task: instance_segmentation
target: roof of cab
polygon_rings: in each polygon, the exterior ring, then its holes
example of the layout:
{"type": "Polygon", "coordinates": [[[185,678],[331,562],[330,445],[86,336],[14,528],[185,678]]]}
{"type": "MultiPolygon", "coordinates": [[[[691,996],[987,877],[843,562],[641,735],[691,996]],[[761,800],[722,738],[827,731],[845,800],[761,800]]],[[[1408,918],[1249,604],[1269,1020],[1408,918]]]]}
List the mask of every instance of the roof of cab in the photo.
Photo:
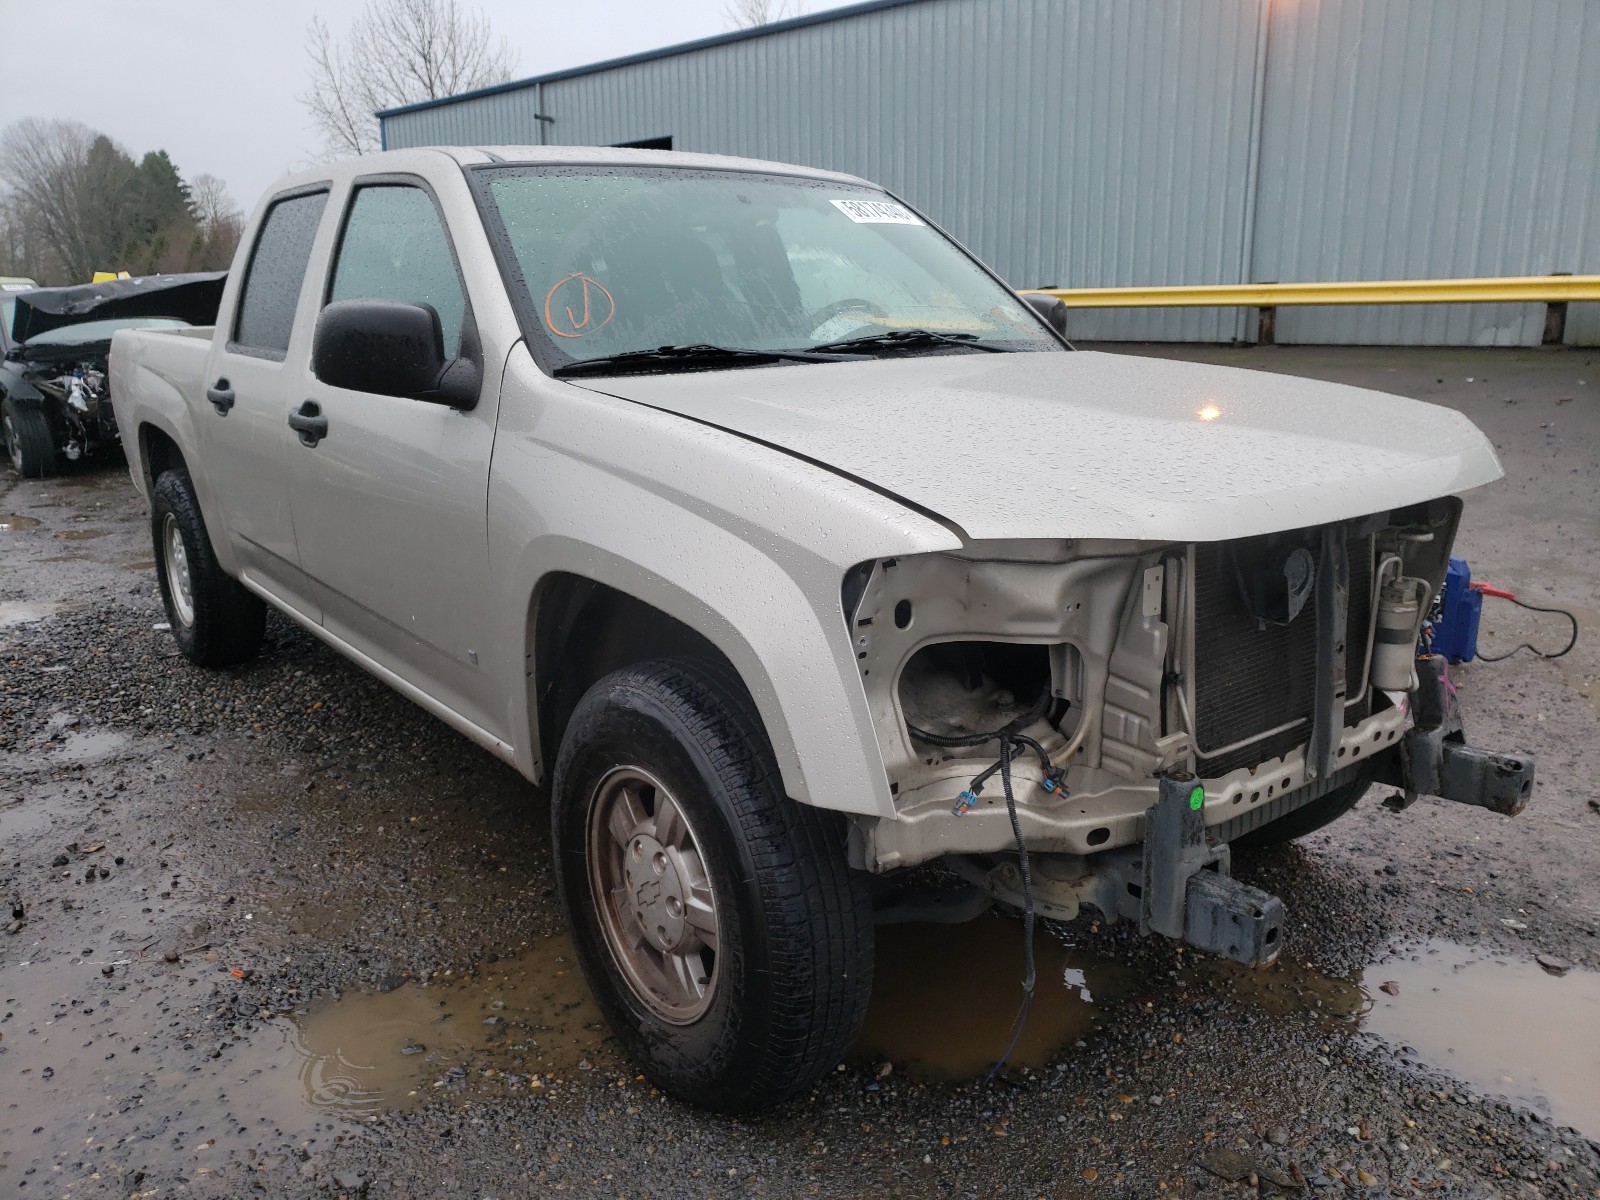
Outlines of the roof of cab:
{"type": "Polygon", "coordinates": [[[503,163],[509,165],[657,166],[691,170],[756,172],[818,179],[860,186],[878,186],[857,176],[787,163],[723,155],[613,147],[512,145],[508,146],[430,146],[384,151],[325,164],[281,178],[268,190],[270,195],[324,181],[403,170],[406,162],[414,163],[419,155],[443,154],[464,167],[503,163]]]}
{"type": "Polygon", "coordinates": [[[803,176],[872,186],[869,181],[853,175],[795,164],[726,155],[680,151],[598,146],[514,146],[462,147],[435,147],[445,151],[469,149],[479,154],[508,163],[610,165],[650,165],[690,169],[748,171],[803,176]]]}

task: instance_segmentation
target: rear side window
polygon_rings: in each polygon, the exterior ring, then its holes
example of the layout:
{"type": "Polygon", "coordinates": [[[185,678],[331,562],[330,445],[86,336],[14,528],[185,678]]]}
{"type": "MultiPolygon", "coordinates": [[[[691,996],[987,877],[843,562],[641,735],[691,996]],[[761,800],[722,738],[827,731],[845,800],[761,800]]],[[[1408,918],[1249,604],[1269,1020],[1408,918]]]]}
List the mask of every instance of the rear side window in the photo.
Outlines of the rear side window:
{"type": "Polygon", "coordinates": [[[281,199],[267,212],[247,271],[234,330],[233,347],[280,359],[286,355],[296,309],[317,228],[328,198],[326,191],[281,199]]]}
{"type": "Polygon", "coordinates": [[[466,303],[453,250],[434,202],[428,193],[415,186],[382,184],[362,187],[354,195],[340,245],[328,300],[385,299],[432,306],[439,316],[446,358],[458,356],[466,303]]]}

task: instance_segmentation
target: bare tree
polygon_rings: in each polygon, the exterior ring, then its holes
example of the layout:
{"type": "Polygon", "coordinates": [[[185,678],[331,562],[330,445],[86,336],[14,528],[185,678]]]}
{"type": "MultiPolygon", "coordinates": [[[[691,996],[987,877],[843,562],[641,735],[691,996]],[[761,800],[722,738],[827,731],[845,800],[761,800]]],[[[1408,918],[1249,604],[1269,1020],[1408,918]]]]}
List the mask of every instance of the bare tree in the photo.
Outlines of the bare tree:
{"type": "Polygon", "coordinates": [[[243,231],[244,215],[231,197],[223,180],[210,174],[199,174],[188,183],[190,203],[197,229],[189,248],[189,257],[185,265],[187,269],[200,270],[224,269],[229,266],[243,231]]]}
{"type": "Polygon", "coordinates": [[[311,90],[302,98],[332,155],[369,153],[379,148],[375,111],[428,99],[434,99],[510,80],[517,58],[508,41],[494,35],[481,11],[464,9],[458,0],[369,0],[342,38],[336,37],[325,21],[314,16],[306,34],[311,90]]]}
{"type": "Polygon", "coordinates": [[[807,10],[806,0],[728,0],[723,9],[723,16],[731,29],[749,28],[784,20],[803,15],[807,10]]]}
{"type": "Polygon", "coordinates": [[[18,227],[16,237],[42,274],[76,276],[92,270],[100,244],[87,213],[94,172],[95,131],[78,121],[29,117],[11,124],[0,137],[0,177],[8,187],[7,208],[18,227]]]}
{"type": "Polygon", "coordinates": [[[225,182],[216,176],[202,173],[188,182],[190,204],[195,220],[203,229],[229,217],[239,215],[238,207],[229,193],[225,182]]]}
{"type": "Polygon", "coordinates": [[[0,135],[0,254],[6,272],[28,275],[46,282],[81,282],[97,270],[127,269],[137,274],[227,267],[239,239],[243,219],[220,180],[202,174],[189,186],[164,151],[147,152],[140,162],[106,136],[75,121],[25,118],[6,127],[0,135]]]}

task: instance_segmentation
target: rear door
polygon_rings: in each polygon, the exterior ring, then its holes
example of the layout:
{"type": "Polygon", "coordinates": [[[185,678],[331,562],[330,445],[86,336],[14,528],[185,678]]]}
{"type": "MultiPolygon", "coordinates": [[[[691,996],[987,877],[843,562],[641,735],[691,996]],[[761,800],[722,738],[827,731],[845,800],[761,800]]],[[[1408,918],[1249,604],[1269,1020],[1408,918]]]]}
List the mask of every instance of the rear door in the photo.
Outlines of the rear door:
{"type": "MultiPolygon", "coordinates": [[[[291,442],[294,520],[303,566],[315,584],[327,629],[494,737],[504,738],[506,703],[487,660],[479,665],[492,629],[486,512],[488,479],[498,399],[496,386],[486,385],[472,410],[330,386],[306,369],[297,402],[313,405],[327,423],[326,433],[313,447],[291,442]]],[[[429,304],[439,313],[447,358],[458,354],[474,317],[456,254],[435,196],[416,175],[358,178],[348,194],[330,269],[321,285],[321,302],[369,298],[429,304]]],[[[469,335],[464,342],[470,354],[477,340],[469,335]]]]}
{"type": "Polygon", "coordinates": [[[243,576],[315,622],[320,611],[299,560],[290,499],[288,448],[293,437],[286,420],[309,347],[308,322],[296,323],[313,248],[330,198],[327,186],[288,192],[274,199],[261,221],[226,337],[215,339],[205,378],[206,401],[197,412],[202,458],[210,492],[222,509],[223,521],[209,523],[213,531],[225,530],[243,576]]]}

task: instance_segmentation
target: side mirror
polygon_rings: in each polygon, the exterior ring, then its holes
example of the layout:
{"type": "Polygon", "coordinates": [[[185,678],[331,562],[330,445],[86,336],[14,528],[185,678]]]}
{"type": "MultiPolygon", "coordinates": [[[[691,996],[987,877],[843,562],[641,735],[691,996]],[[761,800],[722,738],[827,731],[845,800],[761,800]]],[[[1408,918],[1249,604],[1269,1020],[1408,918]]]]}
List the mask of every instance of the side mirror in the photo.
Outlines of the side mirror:
{"type": "Polygon", "coordinates": [[[1022,297],[1050,326],[1054,331],[1064,338],[1067,336],[1068,307],[1059,297],[1036,293],[1023,293],[1022,297]]]}
{"type": "Polygon", "coordinates": [[[478,369],[465,355],[449,361],[444,356],[442,330],[437,312],[429,305],[379,299],[356,299],[331,302],[319,315],[314,332],[311,369],[318,380],[331,386],[470,409],[476,404],[479,388],[478,369]]]}

